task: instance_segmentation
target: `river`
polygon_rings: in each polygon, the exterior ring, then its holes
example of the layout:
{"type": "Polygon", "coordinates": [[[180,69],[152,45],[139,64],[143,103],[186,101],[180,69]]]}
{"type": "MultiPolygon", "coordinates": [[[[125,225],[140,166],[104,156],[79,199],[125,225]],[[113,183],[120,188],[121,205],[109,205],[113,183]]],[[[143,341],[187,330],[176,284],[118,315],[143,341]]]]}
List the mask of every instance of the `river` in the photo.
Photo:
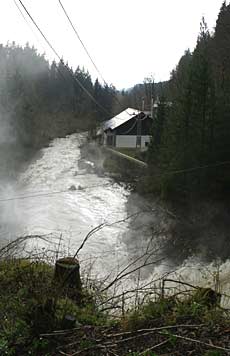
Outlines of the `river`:
{"type": "MultiPolygon", "coordinates": [[[[97,174],[94,168],[94,163],[81,156],[80,146],[85,140],[85,134],[76,134],[63,138],[55,139],[50,145],[42,150],[15,180],[1,184],[1,240],[8,241],[23,235],[46,235],[54,245],[48,249],[52,250],[58,248],[60,255],[73,255],[89,232],[101,224],[105,225],[88,239],[79,254],[82,270],[88,270],[92,276],[101,279],[114,275],[134,259],[138,258],[145,250],[149,240],[152,236],[155,254],[148,267],[143,268],[140,279],[145,280],[156,279],[174,267],[158,252],[160,241],[164,241],[164,233],[158,234],[154,226],[162,229],[170,218],[167,213],[157,210],[157,203],[151,205],[142,198],[132,193],[121,184],[116,183],[113,179],[103,174],[97,174]],[[159,237],[154,239],[154,234],[159,237]]],[[[216,271],[216,263],[203,264],[200,260],[193,257],[184,262],[174,273],[174,277],[196,284],[213,285],[216,271]]],[[[228,261],[218,265],[220,275],[222,292],[229,292],[229,277],[230,265],[228,261]]],[[[41,248],[41,242],[33,246],[32,252],[37,253],[37,249],[41,248]]],[[[130,285],[132,277],[125,281],[125,286],[130,285]]]]}

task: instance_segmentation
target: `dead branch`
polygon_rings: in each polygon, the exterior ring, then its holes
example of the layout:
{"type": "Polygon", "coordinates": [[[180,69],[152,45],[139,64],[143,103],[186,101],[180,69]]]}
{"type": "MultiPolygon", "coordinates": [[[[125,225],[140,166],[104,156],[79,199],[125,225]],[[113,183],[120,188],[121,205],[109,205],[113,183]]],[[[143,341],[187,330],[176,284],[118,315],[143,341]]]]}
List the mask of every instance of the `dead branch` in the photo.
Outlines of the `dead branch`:
{"type": "Polygon", "coordinates": [[[4,246],[0,249],[0,258],[2,258],[5,256],[9,256],[10,258],[10,252],[14,250],[24,243],[28,241],[29,240],[41,240],[48,243],[51,243],[50,238],[54,238],[55,237],[51,234],[47,234],[45,235],[31,235],[21,236],[10,242],[4,246]]]}
{"type": "MultiPolygon", "coordinates": [[[[229,349],[208,343],[195,339],[190,338],[185,336],[174,334],[169,334],[173,337],[187,341],[205,346],[209,347],[210,348],[221,350],[226,352],[230,352],[230,349],[229,349]]],[[[165,334],[161,332],[157,332],[161,335],[164,335],[165,337],[165,334]]]]}
{"type": "MultiPolygon", "coordinates": [[[[159,260],[147,263],[143,263],[143,264],[135,268],[130,271],[127,272],[120,275],[120,273],[119,272],[119,276],[116,276],[113,281],[110,282],[105,288],[101,290],[101,292],[105,292],[106,291],[110,288],[116,283],[127,276],[132,274],[136,272],[142,268],[146,267],[151,265],[160,263],[163,259],[159,259],[159,260]]],[[[135,263],[134,261],[133,265],[135,263]]],[[[126,268],[125,269],[126,271],[126,268]]]]}
{"type": "MultiPolygon", "coordinates": [[[[136,288],[129,290],[123,291],[122,293],[112,296],[108,299],[104,301],[103,300],[101,304],[99,304],[99,307],[110,302],[111,301],[116,300],[114,299],[124,298],[125,295],[134,293],[138,291],[139,293],[141,292],[145,293],[147,291],[152,291],[156,292],[156,287],[152,288],[151,287],[147,288],[153,283],[154,283],[158,282],[162,280],[162,278],[159,278],[155,280],[152,280],[149,282],[143,285],[138,289],[136,288]]],[[[159,294],[160,296],[160,293],[159,294]]]]}
{"type": "MultiPolygon", "coordinates": [[[[113,334],[107,334],[106,337],[109,338],[114,338],[132,334],[137,333],[141,333],[145,332],[150,333],[157,332],[161,330],[165,330],[181,328],[199,328],[205,325],[203,324],[197,324],[193,325],[189,324],[179,324],[177,325],[170,325],[153,328],[140,329],[136,330],[119,333],[113,334]]],[[[165,335],[164,333],[163,335],[165,335]]]]}
{"type": "Polygon", "coordinates": [[[79,355],[84,352],[91,351],[89,350],[102,349],[107,349],[107,347],[116,347],[116,344],[110,344],[106,345],[100,344],[98,344],[87,348],[85,348],[76,352],[71,355],[72,356],[79,355]]]}
{"type": "Polygon", "coordinates": [[[140,355],[138,356],[145,355],[149,352],[156,349],[157,348],[166,344],[171,340],[169,339],[168,339],[164,341],[149,348],[138,354],[140,355]]]}
{"type": "Polygon", "coordinates": [[[89,238],[94,234],[105,227],[105,224],[103,223],[99,225],[94,228],[90,231],[89,232],[85,237],[82,242],[80,246],[73,257],[74,258],[76,258],[81,249],[82,249],[89,238]]]}
{"type": "Polygon", "coordinates": [[[189,283],[181,281],[170,279],[163,279],[163,283],[166,282],[172,282],[183,285],[196,289],[200,289],[199,288],[198,286],[195,286],[189,283]]]}
{"type": "Polygon", "coordinates": [[[90,231],[89,232],[84,239],[82,243],[76,252],[73,258],[76,258],[81,249],[82,249],[89,238],[94,234],[105,227],[110,227],[117,224],[126,222],[128,220],[141,214],[142,213],[144,213],[143,209],[142,211],[139,211],[124,218],[116,221],[112,223],[108,224],[109,223],[103,223],[97,226],[90,231]]]}

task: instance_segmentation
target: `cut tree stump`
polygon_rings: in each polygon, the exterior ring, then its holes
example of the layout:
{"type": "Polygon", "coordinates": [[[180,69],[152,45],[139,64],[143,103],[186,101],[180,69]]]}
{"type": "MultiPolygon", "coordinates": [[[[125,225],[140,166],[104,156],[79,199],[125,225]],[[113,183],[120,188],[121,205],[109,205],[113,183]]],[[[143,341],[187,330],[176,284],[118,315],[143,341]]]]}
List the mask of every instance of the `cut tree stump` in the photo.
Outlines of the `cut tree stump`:
{"type": "Polygon", "coordinates": [[[67,258],[62,258],[57,260],[55,264],[55,269],[54,278],[55,282],[60,283],[58,284],[63,284],[63,288],[68,287],[74,288],[77,292],[81,293],[82,286],[80,276],[80,268],[79,261],[75,258],[69,257],[65,257],[67,258]]]}

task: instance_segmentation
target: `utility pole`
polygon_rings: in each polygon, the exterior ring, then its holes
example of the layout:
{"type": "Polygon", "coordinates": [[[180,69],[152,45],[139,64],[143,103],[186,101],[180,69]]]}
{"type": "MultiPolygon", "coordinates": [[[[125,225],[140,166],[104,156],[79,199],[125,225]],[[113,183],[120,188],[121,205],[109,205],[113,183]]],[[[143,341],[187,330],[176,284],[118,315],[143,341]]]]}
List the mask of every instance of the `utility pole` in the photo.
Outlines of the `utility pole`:
{"type": "Polygon", "coordinates": [[[142,121],[140,117],[138,115],[137,120],[137,131],[136,144],[136,148],[141,148],[141,127],[142,121]]]}
{"type": "Polygon", "coordinates": [[[150,113],[152,120],[154,117],[154,99],[155,98],[151,97],[151,108],[150,113]]]}
{"type": "MultiPolygon", "coordinates": [[[[141,136],[142,126],[141,128],[142,124],[142,120],[139,115],[138,117],[137,115],[137,129],[136,144],[136,148],[141,148],[141,136]]],[[[142,101],[142,110],[144,113],[145,107],[145,100],[143,96],[142,101]]]]}
{"type": "Polygon", "coordinates": [[[144,113],[145,107],[145,98],[143,96],[142,101],[142,110],[144,113]]]}
{"type": "Polygon", "coordinates": [[[154,110],[154,82],[153,75],[150,77],[152,78],[151,87],[151,95],[150,110],[150,114],[153,120],[154,110]]]}

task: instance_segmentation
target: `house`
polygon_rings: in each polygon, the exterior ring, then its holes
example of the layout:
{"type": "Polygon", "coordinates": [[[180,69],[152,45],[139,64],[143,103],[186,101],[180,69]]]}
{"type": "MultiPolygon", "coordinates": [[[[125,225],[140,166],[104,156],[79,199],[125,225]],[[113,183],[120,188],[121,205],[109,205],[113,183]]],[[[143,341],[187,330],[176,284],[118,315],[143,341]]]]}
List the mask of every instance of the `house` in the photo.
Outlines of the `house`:
{"type": "Polygon", "coordinates": [[[140,111],[132,108],[128,108],[122,112],[109,120],[104,122],[99,130],[97,135],[101,144],[107,146],[119,148],[139,148],[143,150],[146,149],[150,142],[151,136],[151,129],[153,120],[148,112],[140,111]]]}

